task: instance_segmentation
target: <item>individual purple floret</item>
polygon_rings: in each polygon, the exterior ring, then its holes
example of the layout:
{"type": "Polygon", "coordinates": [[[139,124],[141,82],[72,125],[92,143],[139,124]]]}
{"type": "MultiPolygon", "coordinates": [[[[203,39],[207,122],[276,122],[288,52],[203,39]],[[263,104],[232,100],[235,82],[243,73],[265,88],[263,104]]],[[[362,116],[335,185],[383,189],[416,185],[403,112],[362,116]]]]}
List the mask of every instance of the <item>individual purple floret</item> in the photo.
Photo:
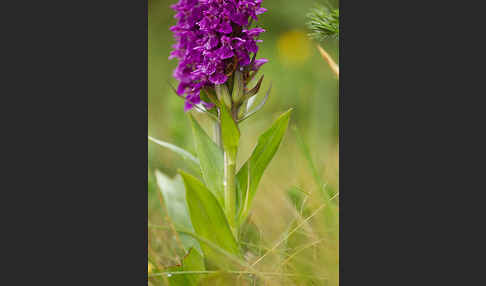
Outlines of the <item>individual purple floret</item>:
{"type": "Polygon", "coordinates": [[[266,30],[259,28],[250,28],[251,23],[258,20],[257,16],[265,12],[265,8],[261,7],[262,0],[181,0],[176,4],[171,6],[176,12],[177,24],[171,28],[175,38],[176,42],[170,55],[169,59],[178,58],[180,62],[174,72],[174,77],[180,81],[177,92],[180,96],[185,96],[186,101],[185,110],[189,110],[196,104],[202,103],[208,108],[212,107],[211,103],[200,101],[200,91],[204,88],[212,88],[216,85],[224,84],[237,68],[244,67],[245,72],[256,71],[268,60],[264,59],[255,60],[255,56],[258,51],[258,36],[266,30]]]}

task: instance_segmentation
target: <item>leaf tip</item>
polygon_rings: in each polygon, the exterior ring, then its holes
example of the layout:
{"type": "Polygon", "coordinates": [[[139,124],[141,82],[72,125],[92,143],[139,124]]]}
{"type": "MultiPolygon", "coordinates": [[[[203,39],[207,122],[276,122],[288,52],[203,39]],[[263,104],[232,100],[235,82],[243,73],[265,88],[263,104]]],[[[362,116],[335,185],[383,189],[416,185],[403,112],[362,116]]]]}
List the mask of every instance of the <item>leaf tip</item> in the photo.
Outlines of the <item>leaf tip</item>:
{"type": "Polygon", "coordinates": [[[289,108],[289,109],[282,114],[281,114],[277,120],[287,119],[287,120],[289,119],[292,112],[294,108],[289,108]]]}

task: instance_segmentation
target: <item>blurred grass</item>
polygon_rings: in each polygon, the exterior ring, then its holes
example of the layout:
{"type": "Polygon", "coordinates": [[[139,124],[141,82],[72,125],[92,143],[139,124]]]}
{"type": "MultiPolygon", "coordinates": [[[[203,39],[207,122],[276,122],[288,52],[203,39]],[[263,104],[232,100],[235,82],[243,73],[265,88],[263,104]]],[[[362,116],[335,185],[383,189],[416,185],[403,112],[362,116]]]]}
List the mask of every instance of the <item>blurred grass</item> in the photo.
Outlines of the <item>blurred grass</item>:
{"type": "MultiPolygon", "coordinates": [[[[269,11],[261,16],[258,24],[267,30],[261,37],[264,41],[260,46],[259,56],[271,60],[261,69],[266,76],[261,89],[265,91],[273,83],[272,92],[265,107],[241,125],[242,136],[238,158],[238,168],[248,158],[259,136],[279,114],[291,107],[295,108],[291,120],[291,126],[298,126],[318,174],[331,194],[339,191],[338,142],[338,82],[316,48],[316,43],[309,39],[305,16],[316,2],[312,0],[264,0],[263,5],[269,11]]],[[[251,219],[261,232],[260,247],[271,248],[281,235],[297,224],[323,203],[318,194],[320,188],[306,158],[301,149],[295,133],[290,127],[280,148],[263,177],[252,210],[251,219]],[[288,190],[300,189],[306,206],[300,210],[287,195],[288,190]]],[[[170,6],[177,0],[149,0],[148,103],[148,135],[174,144],[195,153],[189,119],[183,110],[183,102],[173,94],[167,82],[177,85],[171,73],[177,64],[176,60],[168,61],[169,52],[174,41],[168,28],[176,23],[170,6]]],[[[273,277],[267,281],[270,285],[338,285],[338,232],[322,219],[325,212],[320,212],[300,231],[295,234],[273,254],[262,260],[259,271],[275,271],[274,267],[285,261],[293,253],[306,245],[315,244],[303,249],[280,268],[293,272],[327,276],[327,280],[310,282],[304,279],[273,277]],[[293,248],[288,255],[286,248],[293,248]]],[[[153,172],[156,168],[173,177],[179,168],[191,173],[191,168],[176,154],[149,142],[148,146],[149,184],[149,222],[158,225],[167,223],[165,213],[160,204],[162,198],[158,193],[153,172]]],[[[183,254],[173,241],[174,234],[169,231],[149,229],[149,259],[152,272],[163,271],[164,266],[171,265],[183,254]]],[[[321,44],[338,64],[338,41],[330,39],[321,44]]],[[[164,278],[150,279],[152,285],[165,285],[164,278]]],[[[199,116],[198,118],[209,131],[208,121],[199,116]]],[[[337,212],[338,208],[335,203],[331,211],[337,212]]]]}

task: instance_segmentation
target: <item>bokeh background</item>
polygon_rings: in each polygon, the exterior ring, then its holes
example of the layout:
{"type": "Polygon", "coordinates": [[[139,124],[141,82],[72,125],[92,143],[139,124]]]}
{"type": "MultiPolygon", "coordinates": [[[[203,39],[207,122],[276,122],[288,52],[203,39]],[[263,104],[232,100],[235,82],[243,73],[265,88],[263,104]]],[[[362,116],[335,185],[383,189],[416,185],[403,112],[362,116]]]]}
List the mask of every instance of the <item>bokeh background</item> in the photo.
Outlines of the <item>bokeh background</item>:
{"type": "MultiPolygon", "coordinates": [[[[269,62],[262,67],[261,71],[265,76],[261,91],[261,98],[272,82],[272,92],[266,105],[255,115],[241,125],[241,148],[238,155],[238,167],[250,156],[259,135],[268,128],[277,116],[290,108],[294,109],[291,120],[290,126],[279,150],[263,176],[253,207],[253,217],[258,218],[255,223],[263,230],[264,240],[270,244],[287,228],[292,216],[292,205],[287,196],[289,190],[296,187],[308,193],[316,192],[318,188],[308,163],[297,143],[294,127],[298,128],[309,149],[316,168],[331,194],[339,191],[338,136],[339,82],[315,48],[317,43],[307,37],[306,15],[315,4],[325,2],[312,0],[263,0],[263,6],[269,11],[261,16],[257,24],[268,30],[259,37],[265,42],[260,44],[259,57],[268,58],[269,62]]],[[[183,110],[183,101],[172,93],[168,84],[178,85],[171,75],[177,64],[177,60],[167,60],[174,40],[168,28],[175,24],[174,13],[169,7],[177,0],[149,0],[148,63],[148,135],[177,145],[195,153],[189,119],[183,110]]],[[[148,145],[149,187],[149,222],[163,225],[164,215],[154,177],[154,170],[157,169],[173,177],[179,168],[191,172],[187,164],[177,155],[149,141],[148,145]]],[[[163,234],[149,231],[149,256],[155,266],[169,262],[173,253],[163,234]]],[[[337,248],[328,262],[316,267],[327,265],[335,270],[322,270],[329,276],[335,276],[324,285],[337,285],[337,248]]],[[[337,63],[339,58],[338,50],[339,44],[338,40],[330,39],[320,43],[337,63]]],[[[209,127],[203,115],[198,115],[198,119],[209,132],[209,127]]],[[[331,6],[337,7],[337,1],[329,1],[331,6]]]]}

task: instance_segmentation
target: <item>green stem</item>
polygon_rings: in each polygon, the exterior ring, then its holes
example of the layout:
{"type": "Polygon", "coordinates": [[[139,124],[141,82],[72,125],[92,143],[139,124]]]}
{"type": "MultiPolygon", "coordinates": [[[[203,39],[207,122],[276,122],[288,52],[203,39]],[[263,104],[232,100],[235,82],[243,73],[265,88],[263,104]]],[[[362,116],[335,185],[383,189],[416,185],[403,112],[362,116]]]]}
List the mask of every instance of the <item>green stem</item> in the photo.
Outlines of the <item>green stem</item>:
{"type": "Polygon", "coordinates": [[[220,119],[219,132],[222,143],[219,145],[223,148],[224,164],[224,179],[223,183],[224,197],[224,210],[229,224],[235,238],[237,238],[238,230],[237,224],[235,219],[236,215],[236,158],[238,147],[239,136],[240,136],[237,124],[238,107],[237,102],[234,102],[238,95],[243,93],[243,86],[237,78],[237,83],[233,89],[233,94],[229,95],[229,88],[225,85],[216,85],[215,90],[221,105],[219,109],[219,115],[220,119]]]}
{"type": "Polygon", "coordinates": [[[236,235],[235,221],[236,209],[236,182],[235,178],[236,172],[236,152],[232,152],[228,150],[224,150],[224,187],[225,209],[227,218],[232,229],[234,234],[236,235]]]}

